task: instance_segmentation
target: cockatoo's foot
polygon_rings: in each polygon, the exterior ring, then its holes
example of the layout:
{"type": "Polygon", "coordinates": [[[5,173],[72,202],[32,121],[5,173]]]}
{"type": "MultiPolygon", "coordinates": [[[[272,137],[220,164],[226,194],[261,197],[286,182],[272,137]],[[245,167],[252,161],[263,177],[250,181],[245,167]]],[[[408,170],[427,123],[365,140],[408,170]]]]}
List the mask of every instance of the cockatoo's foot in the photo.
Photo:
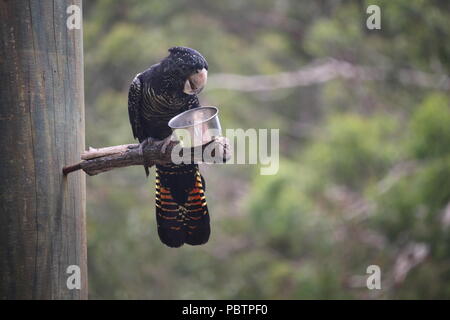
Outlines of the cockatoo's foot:
{"type": "MultiPolygon", "coordinates": [[[[139,152],[142,156],[144,160],[144,166],[146,167],[150,167],[155,163],[151,160],[146,158],[144,151],[144,148],[149,144],[154,144],[155,139],[151,137],[149,137],[140,143],[139,148],[139,152]]],[[[148,170],[147,168],[146,171],[148,170]]]]}
{"type": "Polygon", "coordinates": [[[139,148],[139,152],[142,156],[144,154],[143,151],[143,150],[146,144],[147,145],[150,141],[151,143],[152,137],[151,139],[150,137],[146,139],[141,142],[138,147],[139,148]]]}
{"type": "Polygon", "coordinates": [[[173,142],[172,137],[171,135],[169,136],[163,140],[163,142],[161,148],[161,153],[165,154],[169,145],[173,142]]]}

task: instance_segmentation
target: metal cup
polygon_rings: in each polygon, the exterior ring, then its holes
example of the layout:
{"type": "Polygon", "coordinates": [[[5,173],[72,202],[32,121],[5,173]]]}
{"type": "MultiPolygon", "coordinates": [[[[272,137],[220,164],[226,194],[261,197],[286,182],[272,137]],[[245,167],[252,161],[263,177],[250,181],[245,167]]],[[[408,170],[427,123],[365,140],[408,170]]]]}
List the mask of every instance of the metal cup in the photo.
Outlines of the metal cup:
{"type": "Polygon", "coordinates": [[[218,115],[218,109],[213,106],[205,106],[192,109],[184,112],[172,118],[168,124],[173,130],[173,137],[178,140],[183,148],[190,148],[204,145],[221,135],[221,127],[218,115]]]}

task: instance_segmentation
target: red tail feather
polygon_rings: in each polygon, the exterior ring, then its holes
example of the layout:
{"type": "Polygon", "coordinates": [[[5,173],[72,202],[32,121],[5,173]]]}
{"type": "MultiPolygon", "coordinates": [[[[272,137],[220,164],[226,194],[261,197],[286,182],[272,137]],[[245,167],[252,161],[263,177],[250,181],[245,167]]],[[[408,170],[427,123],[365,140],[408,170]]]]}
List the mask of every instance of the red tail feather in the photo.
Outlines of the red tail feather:
{"type": "Polygon", "coordinates": [[[167,172],[163,172],[157,169],[156,174],[156,213],[159,237],[163,243],[171,247],[179,247],[186,243],[192,245],[201,245],[208,241],[210,233],[210,222],[208,210],[204,192],[204,187],[201,176],[197,167],[189,179],[195,179],[193,187],[185,191],[188,193],[186,202],[182,204],[177,203],[172,195],[173,191],[169,186],[163,185],[162,181],[166,181],[165,179],[161,179],[161,175],[167,175],[167,172]]]}

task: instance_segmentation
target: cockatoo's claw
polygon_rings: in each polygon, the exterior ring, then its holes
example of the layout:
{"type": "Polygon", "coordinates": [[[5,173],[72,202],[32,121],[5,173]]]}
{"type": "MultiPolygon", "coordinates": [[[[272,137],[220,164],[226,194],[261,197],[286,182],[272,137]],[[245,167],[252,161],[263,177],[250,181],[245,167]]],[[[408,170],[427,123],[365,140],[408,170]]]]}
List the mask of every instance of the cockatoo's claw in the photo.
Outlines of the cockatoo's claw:
{"type": "Polygon", "coordinates": [[[161,147],[161,153],[165,154],[167,150],[167,147],[171,144],[172,140],[171,141],[171,136],[168,137],[163,140],[163,143],[161,147]]]}

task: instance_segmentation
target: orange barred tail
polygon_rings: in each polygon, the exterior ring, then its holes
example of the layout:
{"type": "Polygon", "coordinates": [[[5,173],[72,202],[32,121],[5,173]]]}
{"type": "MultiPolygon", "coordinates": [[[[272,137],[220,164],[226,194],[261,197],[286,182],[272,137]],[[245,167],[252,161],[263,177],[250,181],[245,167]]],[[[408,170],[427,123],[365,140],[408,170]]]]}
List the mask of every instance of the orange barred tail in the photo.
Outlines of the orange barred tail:
{"type": "Polygon", "coordinates": [[[205,189],[203,181],[197,166],[191,167],[183,171],[177,170],[171,170],[166,167],[164,170],[157,166],[156,171],[156,214],[158,229],[158,233],[161,241],[169,247],[179,247],[186,243],[192,245],[201,245],[208,241],[210,234],[210,219],[204,193],[205,189]],[[189,179],[190,187],[186,189],[186,179],[189,179]]]}

